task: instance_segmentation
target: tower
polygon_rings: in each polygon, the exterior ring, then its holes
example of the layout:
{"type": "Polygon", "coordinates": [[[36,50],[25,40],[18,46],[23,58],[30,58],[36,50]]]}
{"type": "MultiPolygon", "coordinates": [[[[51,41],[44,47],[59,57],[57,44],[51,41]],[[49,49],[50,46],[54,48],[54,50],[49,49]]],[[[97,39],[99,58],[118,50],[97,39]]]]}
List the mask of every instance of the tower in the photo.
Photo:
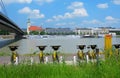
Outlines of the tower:
{"type": "Polygon", "coordinates": [[[28,36],[30,32],[29,29],[31,24],[30,19],[28,19],[27,24],[27,32],[28,36]]]}

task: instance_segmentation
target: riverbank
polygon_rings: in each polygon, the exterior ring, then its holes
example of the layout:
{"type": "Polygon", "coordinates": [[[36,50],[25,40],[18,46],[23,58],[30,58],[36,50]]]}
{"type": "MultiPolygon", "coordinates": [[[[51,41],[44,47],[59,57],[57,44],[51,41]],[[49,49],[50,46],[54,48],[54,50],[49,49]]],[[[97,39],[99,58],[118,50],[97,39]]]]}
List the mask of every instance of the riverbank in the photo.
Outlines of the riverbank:
{"type": "Polygon", "coordinates": [[[119,71],[120,65],[120,60],[117,60],[117,59],[113,57],[111,58],[106,59],[106,61],[101,61],[99,64],[95,63],[83,63],[78,65],[74,65],[58,64],[35,64],[31,65],[27,64],[22,64],[15,66],[17,65],[0,65],[0,77],[3,78],[119,78],[120,76],[120,69],[119,71]]]}
{"type": "MultiPolygon", "coordinates": [[[[33,60],[33,63],[38,64],[39,62],[39,55],[37,54],[25,54],[23,55],[19,55],[19,63],[30,63],[31,61],[31,56],[33,60]]],[[[11,60],[10,62],[11,56],[10,55],[12,54],[9,55],[6,55],[0,56],[0,64],[11,64],[11,60]]],[[[73,56],[76,56],[76,54],[59,54],[59,58],[61,55],[63,57],[65,61],[73,61],[73,56]]],[[[47,58],[48,56],[48,63],[51,63],[52,61],[52,54],[48,55],[44,55],[44,60],[46,56],[47,58]]]]}
{"type": "MultiPolygon", "coordinates": [[[[59,53],[58,55],[60,63],[65,63],[69,65],[77,64],[77,59],[78,61],[77,57],[77,53],[65,53],[67,54],[63,53],[59,53]]],[[[35,64],[39,64],[40,62],[39,58],[39,54],[26,54],[22,55],[19,55],[19,64],[32,64],[30,63],[35,64]]],[[[5,64],[10,65],[11,63],[11,56],[9,55],[10,56],[4,55],[6,56],[0,56],[0,63],[1,65],[5,64]]],[[[44,54],[44,61],[45,65],[46,63],[50,64],[53,63],[52,54],[44,54]]],[[[99,60],[105,60],[104,54],[100,54],[99,56],[99,60]]],[[[87,60],[86,56],[83,61],[82,59],[81,62],[93,62],[93,60],[89,60],[91,59],[87,60]]],[[[96,60],[98,59],[94,59],[94,62],[98,61],[96,60]]]]}
{"type": "Polygon", "coordinates": [[[15,36],[13,35],[0,35],[0,39],[15,39],[15,36]]]}

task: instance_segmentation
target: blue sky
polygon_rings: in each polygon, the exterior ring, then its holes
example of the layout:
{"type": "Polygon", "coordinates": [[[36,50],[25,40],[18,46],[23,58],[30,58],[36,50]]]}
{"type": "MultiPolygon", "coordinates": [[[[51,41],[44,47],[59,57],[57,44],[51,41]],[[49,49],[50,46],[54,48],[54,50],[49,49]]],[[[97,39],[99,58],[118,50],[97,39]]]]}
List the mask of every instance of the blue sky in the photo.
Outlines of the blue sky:
{"type": "MultiPolygon", "coordinates": [[[[95,27],[111,27],[120,28],[120,0],[2,0],[4,3],[7,13],[8,17],[14,22],[21,28],[26,28],[27,26],[27,24],[26,23],[28,18],[30,18],[31,22],[32,25],[41,26],[44,28],[49,27],[56,28],[60,27],[63,28],[70,27],[68,28],[73,28],[80,27],[78,28],[90,27],[88,28],[95,27]]],[[[0,8],[1,12],[5,13],[4,12],[0,6],[0,8]]]]}

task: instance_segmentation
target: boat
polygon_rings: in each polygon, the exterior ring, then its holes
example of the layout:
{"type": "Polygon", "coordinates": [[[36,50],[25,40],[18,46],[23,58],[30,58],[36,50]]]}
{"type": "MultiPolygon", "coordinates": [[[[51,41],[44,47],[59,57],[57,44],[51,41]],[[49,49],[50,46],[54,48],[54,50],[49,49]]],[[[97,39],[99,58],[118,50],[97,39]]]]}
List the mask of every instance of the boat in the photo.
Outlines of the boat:
{"type": "Polygon", "coordinates": [[[95,38],[95,36],[93,35],[84,35],[80,37],[84,38],[95,38]]]}

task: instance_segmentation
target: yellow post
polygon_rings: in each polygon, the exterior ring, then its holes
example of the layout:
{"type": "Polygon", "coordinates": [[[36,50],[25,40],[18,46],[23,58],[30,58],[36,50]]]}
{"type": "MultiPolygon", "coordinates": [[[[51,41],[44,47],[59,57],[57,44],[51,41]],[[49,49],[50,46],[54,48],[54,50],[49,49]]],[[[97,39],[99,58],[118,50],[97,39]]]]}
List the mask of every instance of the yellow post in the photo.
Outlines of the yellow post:
{"type": "Polygon", "coordinates": [[[41,50],[40,53],[39,57],[42,58],[43,56],[43,52],[41,50]]]}
{"type": "Polygon", "coordinates": [[[105,37],[104,41],[105,39],[104,44],[104,48],[105,52],[108,52],[104,54],[106,54],[110,56],[112,55],[112,35],[107,34],[106,33],[105,37]]]}
{"type": "Polygon", "coordinates": [[[56,53],[58,52],[54,51],[53,53],[53,57],[55,61],[56,59],[56,53]]]}

